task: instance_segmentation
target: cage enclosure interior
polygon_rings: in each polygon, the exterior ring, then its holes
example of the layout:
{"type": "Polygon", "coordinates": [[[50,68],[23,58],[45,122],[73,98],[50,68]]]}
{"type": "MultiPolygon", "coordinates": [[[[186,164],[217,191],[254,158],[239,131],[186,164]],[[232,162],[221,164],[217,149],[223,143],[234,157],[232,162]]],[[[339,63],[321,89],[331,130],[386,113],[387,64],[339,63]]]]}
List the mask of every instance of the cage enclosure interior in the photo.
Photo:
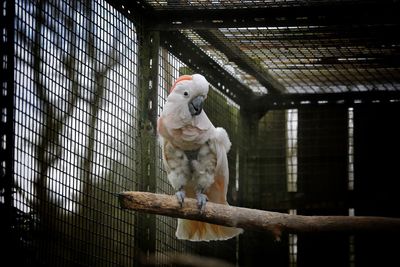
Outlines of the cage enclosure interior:
{"type": "Polygon", "coordinates": [[[0,24],[1,28],[1,146],[0,159],[1,265],[11,261],[16,266],[255,266],[261,263],[266,266],[396,266],[399,232],[309,233],[283,232],[278,242],[272,232],[247,229],[241,234],[225,241],[193,242],[176,238],[177,218],[121,209],[117,194],[126,191],[141,191],[173,196],[177,191],[170,185],[163,163],[163,149],[157,137],[157,120],[164,110],[169,90],[181,75],[202,74],[211,85],[203,109],[214,126],[226,129],[232,144],[228,153],[229,173],[227,200],[231,206],[305,216],[376,216],[388,218],[400,218],[399,176],[398,172],[400,89],[400,5],[398,1],[323,0],[307,1],[268,0],[263,1],[209,0],[65,1],[1,0],[0,24]]]}

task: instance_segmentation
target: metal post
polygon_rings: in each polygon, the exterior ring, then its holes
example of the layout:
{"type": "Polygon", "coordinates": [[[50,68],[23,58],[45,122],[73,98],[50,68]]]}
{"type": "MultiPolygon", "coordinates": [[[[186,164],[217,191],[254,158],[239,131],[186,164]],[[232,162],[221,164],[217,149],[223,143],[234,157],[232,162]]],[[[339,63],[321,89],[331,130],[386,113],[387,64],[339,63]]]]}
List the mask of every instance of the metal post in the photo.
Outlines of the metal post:
{"type": "Polygon", "coordinates": [[[15,10],[14,5],[15,5],[14,1],[1,1],[2,12],[0,16],[2,37],[0,41],[2,49],[0,49],[1,78],[1,112],[0,129],[1,143],[0,147],[1,169],[1,186],[4,191],[4,203],[6,207],[12,207],[13,167],[14,134],[13,119],[14,93],[14,31],[13,22],[15,10]]]}
{"type": "MultiPolygon", "coordinates": [[[[138,116],[139,122],[137,137],[138,146],[136,168],[140,171],[141,175],[138,179],[138,185],[137,190],[142,191],[155,192],[156,186],[156,136],[157,114],[157,104],[158,96],[157,92],[158,82],[158,73],[159,33],[154,31],[149,31],[143,30],[139,32],[139,67],[138,106],[139,112],[138,116]]],[[[156,221],[154,215],[144,214],[136,214],[135,221],[135,243],[136,253],[135,266],[140,266],[142,259],[155,251],[156,237],[156,221]]]]}
{"type": "Polygon", "coordinates": [[[2,250],[7,257],[1,259],[5,262],[8,256],[11,259],[17,249],[11,239],[12,235],[12,230],[13,218],[12,214],[13,200],[13,189],[14,185],[13,180],[14,170],[13,166],[14,150],[14,127],[13,120],[14,98],[14,26],[15,2],[2,0],[0,6],[0,23],[1,27],[0,50],[0,82],[1,86],[0,97],[0,108],[1,112],[0,127],[0,204],[4,204],[0,211],[1,213],[1,232],[4,239],[3,243],[5,250],[2,250]]]}

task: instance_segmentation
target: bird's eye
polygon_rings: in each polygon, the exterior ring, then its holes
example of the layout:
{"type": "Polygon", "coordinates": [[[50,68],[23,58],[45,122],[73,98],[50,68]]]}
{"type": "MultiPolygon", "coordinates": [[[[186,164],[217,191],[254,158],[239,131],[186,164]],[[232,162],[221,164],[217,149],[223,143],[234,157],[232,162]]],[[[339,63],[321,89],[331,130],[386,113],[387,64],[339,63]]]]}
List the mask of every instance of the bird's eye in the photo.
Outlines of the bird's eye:
{"type": "Polygon", "coordinates": [[[190,95],[189,94],[186,90],[184,93],[185,98],[186,97],[190,95]]]}

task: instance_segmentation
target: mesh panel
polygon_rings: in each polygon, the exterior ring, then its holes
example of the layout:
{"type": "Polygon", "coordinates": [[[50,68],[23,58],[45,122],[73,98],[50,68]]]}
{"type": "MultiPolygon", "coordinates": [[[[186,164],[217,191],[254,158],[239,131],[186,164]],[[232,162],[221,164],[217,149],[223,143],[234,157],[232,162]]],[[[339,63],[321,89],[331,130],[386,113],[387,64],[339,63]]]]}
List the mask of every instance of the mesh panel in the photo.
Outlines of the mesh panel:
{"type": "Polygon", "coordinates": [[[283,7],[304,6],[309,5],[311,2],[315,4],[320,4],[330,2],[345,2],[352,3],[363,2],[359,0],[338,0],[334,1],[324,0],[302,1],[294,0],[248,0],[198,0],[191,1],[169,0],[147,0],[145,1],[153,6],[157,9],[184,9],[193,8],[204,9],[211,8],[215,9],[236,8],[243,8],[266,7],[283,7]]]}
{"type": "Polygon", "coordinates": [[[264,93],[268,90],[258,82],[255,78],[239,68],[237,64],[231,60],[224,54],[217,49],[214,48],[210,43],[205,40],[194,31],[190,30],[183,30],[184,34],[189,37],[189,39],[209,55],[221,66],[229,72],[234,76],[238,78],[238,80],[242,82],[251,88],[255,92],[260,93],[264,93]]]}
{"type": "Polygon", "coordinates": [[[383,41],[378,39],[380,26],[373,25],[363,27],[323,26],[301,26],[224,29],[220,29],[226,38],[225,42],[235,43],[243,52],[269,71],[273,78],[280,82],[289,93],[358,91],[373,90],[393,90],[400,87],[397,78],[399,69],[393,65],[384,63],[388,56],[396,52],[397,48],[382,45],[383,41]],[[360,44],[360,39],[368,40],[368,44],[360,44]]]}
{"type": "Polygon", "coordinates": [[[15,124],[16,141],[15,162],[15,173],[18,192],[15,196],[15,206],[26,212],[34,213],[38,220],[37,235],[34,245],[40,254],[39,259],[50,265],[61,263],[78,264],[89,266],[116,265],[132,262],[133,223],[131,214],[120,211],[114,193],[135,188],[134,178],[137,174],[133,167],[135,146],[134,142],[136,118],[135,102],[136,74],[136,35],[134,25],[103,1],[71,2],[17,1],[15,30],[17,34],[15,46],[16,53],[15,78],[16,97],[15,124]]]}

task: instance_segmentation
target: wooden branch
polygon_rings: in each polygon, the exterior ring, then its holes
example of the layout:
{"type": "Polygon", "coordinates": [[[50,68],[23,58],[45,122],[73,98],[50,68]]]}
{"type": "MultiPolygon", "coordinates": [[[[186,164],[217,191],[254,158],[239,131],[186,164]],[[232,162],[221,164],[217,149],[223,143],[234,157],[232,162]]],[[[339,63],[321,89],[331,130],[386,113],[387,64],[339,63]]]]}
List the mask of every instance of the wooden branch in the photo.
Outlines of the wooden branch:
{"type": "Polygon", "coordinates": [[[142,192],[124,192],[119,195],[120,204],[122,208],[143,212],[182,218],[206,222],[215,224],[238,227],[245,229],[267,231],[272,232],[278,240],[282,232],[294,233],[385,233],[400,234],[400,218],[376,217],[340,216],[313,216],[291,215],[283,213],[274,212],[230,206],[208,202],[203,212],[200,212],[195,199],[186,198],[183,206],[181,208],[175,196],[142,192]]]}
{"type": "Polygon", "coordinates": [[[225,267],[234,267],[234,265],[226,261],[217,258],[201,256],[192,254],[180,253],[162,253],[158,254],[150,254],[149,257],[145,257],[140,263],[145,266],[148,265],[154,266],[157,265],[179,266],[194,267],[212,266],[225,267]]]}

